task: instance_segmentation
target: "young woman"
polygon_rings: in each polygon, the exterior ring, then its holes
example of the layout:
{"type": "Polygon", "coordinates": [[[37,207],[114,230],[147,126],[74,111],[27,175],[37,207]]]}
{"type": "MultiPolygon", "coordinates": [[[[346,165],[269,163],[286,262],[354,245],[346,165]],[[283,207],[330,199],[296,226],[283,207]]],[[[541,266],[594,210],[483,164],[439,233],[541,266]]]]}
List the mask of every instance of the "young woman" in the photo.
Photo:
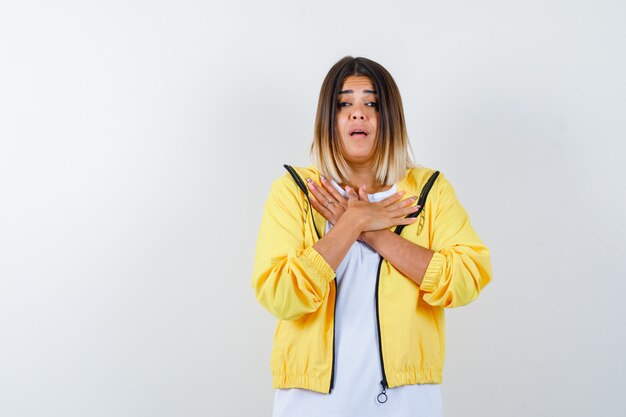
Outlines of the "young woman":
{"type": "Polygon", "coordinates": [[[380,65],[368,59],[345,57],[333,66],[323,82],[319,98],[312,151],[315,165],[305,168],[284,167],[289,171],[273,183],[264,211],[257,244],[252,284],[259,302],[278,319],[270,364],[275,392],[274,416],[441,416],[440,391],[445,352],[444,308],[462,306],[474,300],[491,278],[490,252],[475,232],[449,181],[437,171],[417,166],[411,161],[401,98],[392,76],[380,65]]]}

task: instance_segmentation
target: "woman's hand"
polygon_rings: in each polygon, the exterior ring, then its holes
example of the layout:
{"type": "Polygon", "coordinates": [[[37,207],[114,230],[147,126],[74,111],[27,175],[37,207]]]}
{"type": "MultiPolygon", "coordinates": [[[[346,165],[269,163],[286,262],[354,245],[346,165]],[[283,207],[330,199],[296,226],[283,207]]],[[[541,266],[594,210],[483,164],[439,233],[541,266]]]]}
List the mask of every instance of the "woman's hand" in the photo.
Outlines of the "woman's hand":
{"type": "Polygon", "coordinates": [[[395,193],[379,202],[373,203],[369,202],[364,184],[360,188],[358,194],[347,185],[345,189],[348,198],[342,196],[327,179],[322,176],[322,188],[309,178],[306,179],[313,197],[310,204],[334,226],[346,211],[350,210],[354,221],[359,223],[360,228],[363,232],[386,229],[393,226],[402,224],[406,225],[414,222],[416,218],[403,218],[408,214],[417,211],[418,207],[409,205],[414,203],[416,197],[400,200],[405,192],[395,193]]]}
{"type": "Polygon", "coordinates": [[[308,178],[306,179],[310,190],[314,198],[310,200],[313,208],[321,214],[334,226],[348,207],[348,199],[342,196],[324,176],[321,176],[322,187],[316,184],[312,179],[308,178]]]}
{"type": "MultiPolygon", "coordinates": [[[[345,211],[350,211],[355,220],[359,223],[359,227],[362,232],[384,230],[393,226],[410,224],[418,220],[414,217],[406,218],[405,216],[418,210],[419,206],[412,206],[416,199],[415,196],[402,200],[400,200],[404,193],[403,191],[398,192],[378,202],[373,203],[368,200],[365,186],[363,184],[359,189],[358,194],[347,185],[346,192],[348,196],[348,209],[345,211]]],[[[359,237],[363,238],[363,232],[359,237]]]]}

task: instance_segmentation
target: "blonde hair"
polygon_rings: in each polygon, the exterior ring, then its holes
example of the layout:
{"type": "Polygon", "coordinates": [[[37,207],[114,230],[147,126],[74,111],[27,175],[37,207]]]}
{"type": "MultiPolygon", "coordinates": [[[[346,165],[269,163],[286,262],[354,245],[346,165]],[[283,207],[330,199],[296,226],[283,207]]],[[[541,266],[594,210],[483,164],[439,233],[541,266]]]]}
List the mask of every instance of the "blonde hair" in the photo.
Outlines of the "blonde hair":
{"type": "Polygon", "coordinates": [[[336,123],[336,117],[338,94],[346,78],[350,76],[365,76],[369,78],[378,94],[378,103],[379,119],[373,169],[377,180],[382,184],[391,185],[403,179],[406,174],[406,170],[415,166],[410,154],[411,150],[407,134],[401,97],[397,85],[387,70],[379,64],[366,58],[346,56],[333,65],[323,81],[319,97],[315,123],[314,138],[311,147],[311,157],[324,175],[338,182],[345,182],[350,176],[350,168],[340,150],[339,135],[336,123]]]}

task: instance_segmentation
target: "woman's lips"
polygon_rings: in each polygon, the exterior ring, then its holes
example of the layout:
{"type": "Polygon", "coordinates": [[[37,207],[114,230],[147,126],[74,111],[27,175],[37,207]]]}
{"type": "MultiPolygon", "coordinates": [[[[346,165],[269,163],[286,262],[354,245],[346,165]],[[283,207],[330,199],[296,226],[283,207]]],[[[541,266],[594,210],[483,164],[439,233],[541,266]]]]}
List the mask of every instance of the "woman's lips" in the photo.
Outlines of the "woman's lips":
{"type": "Polygon", "coordinates": [[[358,128],[354,128],[349,131],[349,135],[350,137],[358,139],[359,138],[363,138],[367,136],[368,135],[368,131],[364,129],[358,128]]]}
{"type": "Polygon", "coordinates": [[[367,137],[367,134],[362,132],[355,132],[350,135],[351,138],[358,139],[367,137]]]}

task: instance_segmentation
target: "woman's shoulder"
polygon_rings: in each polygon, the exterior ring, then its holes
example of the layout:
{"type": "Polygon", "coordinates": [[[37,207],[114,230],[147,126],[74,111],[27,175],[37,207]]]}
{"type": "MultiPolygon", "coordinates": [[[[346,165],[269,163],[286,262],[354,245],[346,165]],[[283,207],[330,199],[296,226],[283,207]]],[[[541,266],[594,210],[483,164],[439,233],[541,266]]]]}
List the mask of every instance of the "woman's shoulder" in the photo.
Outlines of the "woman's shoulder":
{"type": "Polygon", "coordinates": [[[298,178],[304,182],[308,178],[312,179],[319,182],[320,178],[320,173],[315,166],[302,167],[285,164],[283,167],[283,173],[274,180],[274,184],[279,185],[297,185],[298,178]]]}
{"type": "Polygon", "coordinates": [[[306,187],[306,179],[310,178],[319,183],[320,181],[320,173],[314,165],[306,167],[293,166],[285,164],[283,167],[284,171],[281,175],[274,179],[271,189],[273,194],[287,194],[291,195],[295,194],[299,195],[303,187],[306,187]]]}
{"type": "MultiPolygon", "coordinates": [[[[405,177],[402,181],[406,183],[406,185],[413,187],[421,188],[428,180],[437,170],[430,167],[425,166],[421,165],[416,165],[408,169],[405,177]]],[[[439,172],[439,177],[441,174],[439,172]]]]}
{"type": "Polygon", "coordinates": [[[411,189],[412,191],[419,192],[424,188],[430,178],[437,172],[437,175],[433,184],[431,190],[436,192],[433,194],[442,196],[450,193],[454,193],[454,190],[447,177],[440,171],[434,168],[418,165],[407,170],[407,174],[403,182],[404,187],[411,189]]]}

